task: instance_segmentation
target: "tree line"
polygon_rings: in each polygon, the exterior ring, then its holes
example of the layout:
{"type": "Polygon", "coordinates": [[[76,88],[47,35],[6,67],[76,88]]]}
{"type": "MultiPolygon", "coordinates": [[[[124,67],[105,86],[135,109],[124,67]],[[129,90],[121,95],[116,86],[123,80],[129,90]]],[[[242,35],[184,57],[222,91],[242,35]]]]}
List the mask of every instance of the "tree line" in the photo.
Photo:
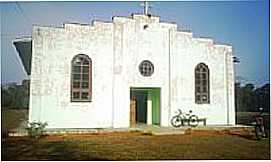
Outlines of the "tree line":
{"type": "Polygon", "coordinates": [[[240,83],[235,83],[235,103],[236,111],[239,112],[254,112],[259,111],[259,108],[262,107],[264,111],[265,112],[269,112],[270,114],[270,85],[269,83],[257,88],[252,84],[247,84],[243,86],[242,87],[240,83]]]}
{"type": "Polygon", "coordinates": [[[30,85],[30,81],[28,80],[23,80],[21,85],[17,85],[16,83],[9,83],[5,85],[1,85],[1,107],[4,108],[9,108],[20,109],[25,108],[26,110],[29,106],[29,99],[30,85]]]}

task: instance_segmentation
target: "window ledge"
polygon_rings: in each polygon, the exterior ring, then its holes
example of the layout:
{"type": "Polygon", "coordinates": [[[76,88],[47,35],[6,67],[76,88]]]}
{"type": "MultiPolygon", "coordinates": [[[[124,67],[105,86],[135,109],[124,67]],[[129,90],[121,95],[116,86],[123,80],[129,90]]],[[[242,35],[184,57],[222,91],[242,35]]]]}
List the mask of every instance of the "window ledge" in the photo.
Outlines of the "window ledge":
{"type": "Polygon", "coordinates": [[[75,103],[82,102],[92,102],[92,100],[71,100],[71,102],[77,102],[75,103]]]}

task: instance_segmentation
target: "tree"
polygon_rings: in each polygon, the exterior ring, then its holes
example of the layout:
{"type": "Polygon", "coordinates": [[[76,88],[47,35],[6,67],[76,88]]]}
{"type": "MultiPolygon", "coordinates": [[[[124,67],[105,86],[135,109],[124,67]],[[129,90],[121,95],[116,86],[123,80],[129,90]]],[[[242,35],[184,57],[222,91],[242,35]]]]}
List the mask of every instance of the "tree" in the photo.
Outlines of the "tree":
{"type": "Polygon", "coordinates": [[[265,85],[259,88],[258,88],[254,91],[255,95],[255,103],[257,108],[261,107],[263,108],[265,112],[270,112],[270,84],[265,84],[265,85]]]}
{"type": "Polygon", "coordinates": [[[253,108],[254,104],[253,102],[254,98],[253,89],[254,91],[254,85],[252,84],[246,84],[243,88],[240,83],[236,83],[235,86],[235,104],[238,112],[239,111],[249,111],[253,108]]]}
{"type": "Polygon", "coordinates": [[[270,84],[265,84],[264,86],[255,89],[255,86],[252,84],[246,84],[245,86],[241,86],[241,84],[240,83],[236,83],[235,86],[235,103],[236,109],[238,112],[243,111],[252,112],[259,111],[259,107],[265,108],[264,109],[264,111],[269,112],[270,112],[270,84]]]}
{"type": "Polygon", "coordinates": [[[1,86],[1,94],[2,106],[6,107],[15,108],[28,108],[29,102],[29,80],[24,80],[22,83],[22,85],[12,84],[8,84],[4,86],[1,86]]]}
{"type": "Polygon", "coordinates": [[[1,104],[3,107],[7,107],[11,105],[12,103],[12,98],[7,89],[3,88],[1,88],[1,104]]]}

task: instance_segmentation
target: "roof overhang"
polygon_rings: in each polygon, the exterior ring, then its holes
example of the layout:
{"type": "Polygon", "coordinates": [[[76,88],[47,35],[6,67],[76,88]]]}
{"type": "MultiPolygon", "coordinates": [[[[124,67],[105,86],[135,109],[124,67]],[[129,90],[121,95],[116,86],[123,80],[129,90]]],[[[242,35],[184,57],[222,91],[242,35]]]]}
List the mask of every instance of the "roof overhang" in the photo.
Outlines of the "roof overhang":
{"type": "Polygon", "coordinates": [[[17,51],[18,52],[22,62],[25,70],[28,75],[32,74],[31,73],[31,66],[32,50],[32,38],[30,37],[26,37],[24,38],[19,38],[14,40],[13,43],[17,51]]]}

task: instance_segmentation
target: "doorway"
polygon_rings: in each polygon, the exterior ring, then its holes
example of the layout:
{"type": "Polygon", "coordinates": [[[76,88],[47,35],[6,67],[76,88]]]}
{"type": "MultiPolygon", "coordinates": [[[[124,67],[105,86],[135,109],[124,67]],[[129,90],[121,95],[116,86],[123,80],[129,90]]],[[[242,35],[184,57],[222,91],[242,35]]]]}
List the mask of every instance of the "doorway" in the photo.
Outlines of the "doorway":
{"type": "Polygon", "coordinates": [[[134,123],[140,123],[156,125],[160,125],[160,88],[145,88],[141,87],[143,88],[131,88],[130,91],[130,98],[131,102],[130,111],[130,119],[131,125],[134,125],[134,123]]]}

